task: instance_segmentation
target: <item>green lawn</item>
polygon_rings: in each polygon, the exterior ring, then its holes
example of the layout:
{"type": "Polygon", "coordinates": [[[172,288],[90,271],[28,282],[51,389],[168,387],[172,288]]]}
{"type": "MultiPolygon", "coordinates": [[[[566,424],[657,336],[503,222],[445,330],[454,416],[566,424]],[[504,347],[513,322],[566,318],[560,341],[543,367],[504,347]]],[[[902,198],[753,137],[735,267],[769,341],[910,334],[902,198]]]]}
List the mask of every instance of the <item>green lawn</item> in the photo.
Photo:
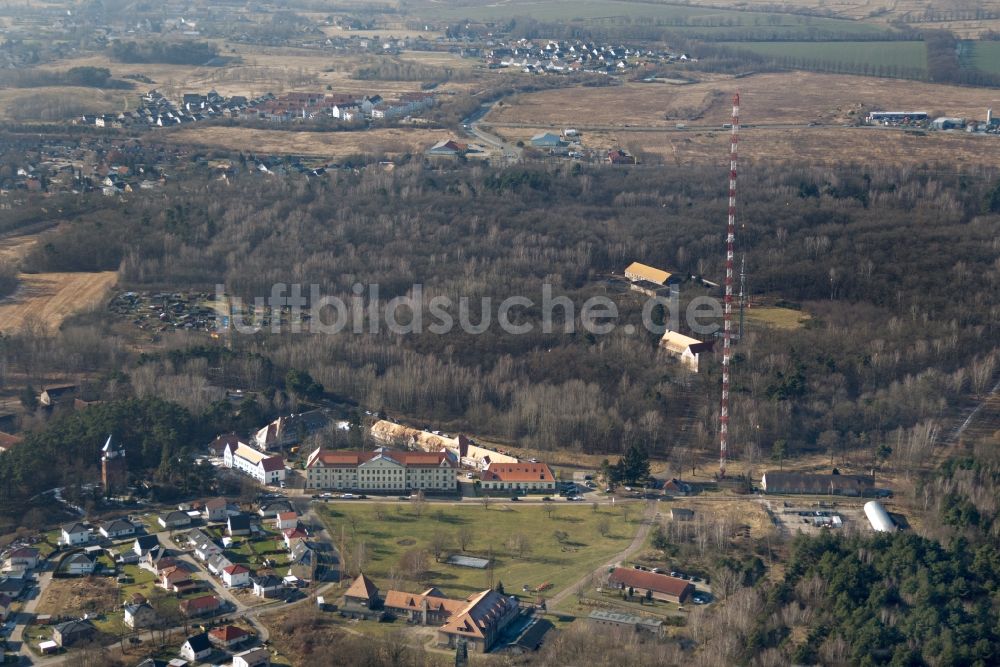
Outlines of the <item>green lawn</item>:
{"type": "Polygon", "coordinates": [[[742,30],[751,30],[764,36],[797,34],[815,38],[816,34],[841,37],[849,35],[868,35],[888,32],[885,26],[855,21],[781,13],[747,12],[681,4],[667,4],[618,0],[512,0],[512,1],[471,6],[449,7],[444,3],[428,11],[442,17],[456,19],[465,18],[481,20],[508,19],[512,17],[529,17],[544,21],[569,21],[574,19],[596,21],[615,18],[646,19],[678,31],[699,32],[724,32],[742,30]]]}
{"type": "Polygon", "coordinates": [[[156,583],[156,579],[154,574],[133,564],[129,564],[122,567],[122,573],[132,578],[133,583],[120,586],[124,601],[128,601],[134,593],[140,593],[146,597],[149,598],[155,589],[156,583]]]}
{"type": "Polygon", "coordinates": [[[972,64],[977,68],[983,71],[1000,75],[1000,41],[977,41],[973,42],[972,57],[972,64]]]}
{"type": "Polygon", "coordinates": [[[377,507],[367,504],[324,506],[320,510],[332,536],[340,537],[342,527],[347,539],[348,566],[352,563],[352,554],[365,553],[364,571],[384,588],[393,572],[408,576],[400,565],[401,556],[409,550],[429,550],[429,572],[423,582],[409,581],[409,588],[416,590],[425,585],[436,585],[450,595],[463,596],[488,587],[488,571],[434,562],[430,544],[435,534],[443,535],[448,545],[447,553],[459,553],[458,534],[461,529],[470,530],[472,537],[465,555],[487,557],[491,552],[495,562],[494,581],[502,581],[508,593],[522,595],[522,585],[538,586],[545,583],[552,584],[543,594],[550,597],[628,546],[637,531],[641,509],[631,506],[628,524],[623,519],[620,508],[602,508],[597,514],[587,505],[552,504],[553,516],[549,518],[543,505],[519,505],[494,501],[486,508],[479,504],[464,506],[427,506],[419,518],[407,503],[381,503],[384,514],[381,520],[376,517],[377,507]],[[511,536],[523,536],[530,548],[520,555],[511,536]],[[610,526],[606,536],[600,534],[601,523],[610,526]],[[558,531],[564,534],[561,544],[554,535],[558,531]]]}
{"type": "Polygon", "coordinates": [[[926,70],[927,66],[927,56],[925,43],[918,41],[863,41],[861,42],[728,42],[719,44],[735,49],[742,49],[763,55],[796,60],[848,65],[926,70]]]}

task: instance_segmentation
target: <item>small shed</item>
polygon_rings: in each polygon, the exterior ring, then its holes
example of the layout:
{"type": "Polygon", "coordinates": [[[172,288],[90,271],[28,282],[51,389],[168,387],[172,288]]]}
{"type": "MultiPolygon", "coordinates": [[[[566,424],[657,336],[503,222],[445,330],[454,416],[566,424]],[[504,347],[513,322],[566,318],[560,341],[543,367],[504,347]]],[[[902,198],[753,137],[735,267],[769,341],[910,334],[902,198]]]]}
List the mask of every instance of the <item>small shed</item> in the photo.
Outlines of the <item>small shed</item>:
{"type": "Polygon", "coordinates": [[[690,521],[694,516],[694,511],[686,508],[671,508],[671,519],[678,521],[690,521]]]}

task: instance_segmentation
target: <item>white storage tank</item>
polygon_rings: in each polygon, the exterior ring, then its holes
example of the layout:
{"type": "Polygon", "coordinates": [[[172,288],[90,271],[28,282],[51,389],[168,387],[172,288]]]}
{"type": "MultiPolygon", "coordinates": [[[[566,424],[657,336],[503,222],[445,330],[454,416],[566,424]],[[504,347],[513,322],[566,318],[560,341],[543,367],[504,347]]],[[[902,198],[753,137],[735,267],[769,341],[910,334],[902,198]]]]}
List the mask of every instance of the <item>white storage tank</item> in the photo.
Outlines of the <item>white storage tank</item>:
{"type": "Polygon", "coordinates": [[[896,527],[893,521],[882,505],[877,501],[868,501],[864,506],[864,511],[873,528],[877,532],[892,532],[896,531],[896,527]]]}

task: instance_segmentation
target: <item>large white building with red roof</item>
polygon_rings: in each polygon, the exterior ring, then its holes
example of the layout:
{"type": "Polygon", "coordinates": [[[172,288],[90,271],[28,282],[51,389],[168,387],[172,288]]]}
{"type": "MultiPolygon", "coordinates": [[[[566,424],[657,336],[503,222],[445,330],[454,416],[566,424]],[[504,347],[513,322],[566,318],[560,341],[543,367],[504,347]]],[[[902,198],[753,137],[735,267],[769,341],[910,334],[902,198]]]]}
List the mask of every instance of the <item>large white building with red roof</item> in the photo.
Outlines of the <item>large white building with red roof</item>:
{"type": "Polygon", "coordinates": [[[512,491],[516,490],[531,491],[553,491],[556,487],[556,481],[552,472],[548,465],[544,463],[521,462],[523,463],[492,463],[480,473],[480,485],[483,490],[512,491]]]}
{"type": "Polygon", "coordinates": [[[458,466],[454,456],[447,452],[397,451],[380,448],[370,452],[355,452],[318,449],[309,456],[306,466],[306,488],[401,493],[405,491],[452,492],[457,490],[456,474],[458,466]]]}
{"type": "Polygon", "coordinates": [[[227,443],[224,453],[224,462],[227,467],[236,469],[252,477],[262,484],[274,485],[285,479],[285,470],[284,461],[281,456],[274,455],[270,456],[259,451],[243,443],[233,444],[227,443]]]}

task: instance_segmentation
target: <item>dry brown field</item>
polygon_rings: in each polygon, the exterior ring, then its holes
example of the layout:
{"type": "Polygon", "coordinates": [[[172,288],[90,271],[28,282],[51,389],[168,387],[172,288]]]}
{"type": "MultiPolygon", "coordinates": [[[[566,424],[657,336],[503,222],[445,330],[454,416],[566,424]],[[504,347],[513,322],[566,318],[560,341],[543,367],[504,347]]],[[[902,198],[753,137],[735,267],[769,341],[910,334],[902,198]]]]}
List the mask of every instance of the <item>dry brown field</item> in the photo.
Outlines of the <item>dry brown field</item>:
{"type": "Polygon", "coordinates": [[[0,302],[0,333],[17,331],[26,323],[33,324],[38,323],[50,330],[57,329],[67,317],[75,313],[98,305],[117,280],[117,271],[89,273],[44,273],[20,275],[21,284],[16,293],[0,302]]]}
{"type": "MultiPolygon", "coordinates": [[[[279,94],[284,92],[325,90],[328,84],[332,92],[358,94],[379,93],[383,96],[420,90],[421,82],[401,81],[362,81],[350,77],[362,61],[361,56],[279,47],[253,47],[220,43],[220,55],[239,56],[240,61],[220,67],[156,64],[130,64],[116,62],[103,55],[57,61],[43,65],[47,69],[62,70],[79,66],[107,67],[115,78],[138,73],[153,79],[154,84],[136,83],[136,89],[127,94],[135,95],[154,87],[170,97],[193,91],[206,92],[213,87],[222,95],[256,96],[268,92],[279,94]]],[[[424,65],[468,70],[474,67],[473,61],[445,53],[403,52],[398,59],[424,65]]],[[[468,90],[468,83],[447,83],[437,89],[444,92],[468,90]]],[[[121,102],[107,109],[121,110],[121,102]]]]}
{"type": "Polygon", "coordinates": [[[189,126],[163,135],[165,139],[178,143],[222,148],[229,150],[244,150],[250,147],[261,153],[278,154],[307,155],[332,159],[361,154],[381,154],[398,155],[406,153],[421,152],[441,140],[452,136],[444,130],[390,128],[353,132],[301,132],[233,127],[189,126]]]}
{"type": "MultiPolygon", "coordinates": [[[[1000,141],[995,136],[969,135],[963,132],[931,133],[921,136],[880,128],[811,128],[777,129],[755,128],[743,130],[740,140],[740,159],[745,163],[782,163],[795,164],[806,162],[816,165],[854,164],[927,166],[933,169],[952,169],[963,166],[1000,167],[1000,141]]],[[[729,133],[722,131],[623,131],[585,132],[582,144],[587,148],[602,150],[619,147],[665,164],[684,166],[708,162],[728,165],[729,133]]],[[[511,141],[526,140],[547,128],[495,128],[494,132],[511,141]]]]}
{"type": "Polygon", "coordinates": [[[721,125],[730,121],[732,93],[740,91],[742,124],[769,123],[846,122],[852,119],[851,111],[878,109],[925,110],[932,114],[984,119],[987,106],[1000,106],[1000,91],[890,79],[804,72],[785,72],[752,76],[739,79],[719,79],[686,85],[635,83],[603,88],[569,88],[519,95],[494,108],[483,122],[592,127],[672,127],[678,123],[697,125],[721,125]]]}

